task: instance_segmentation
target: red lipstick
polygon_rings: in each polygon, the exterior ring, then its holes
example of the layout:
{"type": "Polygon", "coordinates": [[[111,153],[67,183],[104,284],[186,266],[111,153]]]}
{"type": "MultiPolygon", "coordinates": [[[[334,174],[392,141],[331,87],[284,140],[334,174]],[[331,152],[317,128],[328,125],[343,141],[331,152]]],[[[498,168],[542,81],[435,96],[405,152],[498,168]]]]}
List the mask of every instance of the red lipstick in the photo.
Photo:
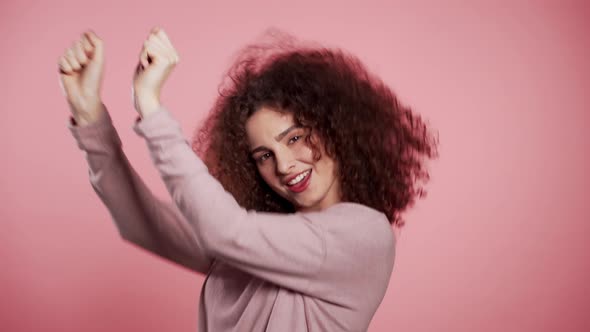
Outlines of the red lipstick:
{"type": "Polygon", "coordinates": [[[308,175],[307,175],[305,179],[293,186],[286,186],[290,189],[289,190],[295,193],[299,193],[302,192],[307,189],[308,185],[309,185],[312,174],[312,171],[310,170],[308,175]]]}

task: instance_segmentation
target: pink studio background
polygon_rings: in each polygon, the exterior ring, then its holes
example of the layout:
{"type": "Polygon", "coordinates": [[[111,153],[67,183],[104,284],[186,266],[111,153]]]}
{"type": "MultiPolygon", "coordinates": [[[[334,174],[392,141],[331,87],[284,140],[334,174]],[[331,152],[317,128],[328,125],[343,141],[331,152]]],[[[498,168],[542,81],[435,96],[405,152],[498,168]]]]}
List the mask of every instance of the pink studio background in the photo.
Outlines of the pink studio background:
{"type": "Polygon", "coordinates": [[[25,1],[4,1],[0,4],[2,96],[0,198],[0,331],[196,331],[198,298],[204,277],[158,258],[122,240],[88,181],[86,161],[66,127],[69,111],[58,85],[57,58],[87,28],[92,28],[105,40],[106,72],[102,95],[122,139],[127,156],[156,194],[169,198],[143,142],[131,129],[135,114],[130,99],[131,75],[143,42],[152,26],[160,25],[167,31],[182,59],[163,90],[162,102],[180,119],[187,135],[195,129],[213,103],[217,86],[232,54],[272,25],[305,39],[343,48],[355,54],[395,90],[401,100],[421,114],[440,133],[440,158],[430,164],[432,179],[427,186],[428,196],[405,215],[408,224],[400,233],[396,263],[388,291],[368,331],[590,331],[590,207],[587,190],[590,184],[589,94],[590,88],[590,8],[585,1],[476,2],[368,2],[351,4],[338,1],[253,1],[217,2],[189,1],[25,1]]]}

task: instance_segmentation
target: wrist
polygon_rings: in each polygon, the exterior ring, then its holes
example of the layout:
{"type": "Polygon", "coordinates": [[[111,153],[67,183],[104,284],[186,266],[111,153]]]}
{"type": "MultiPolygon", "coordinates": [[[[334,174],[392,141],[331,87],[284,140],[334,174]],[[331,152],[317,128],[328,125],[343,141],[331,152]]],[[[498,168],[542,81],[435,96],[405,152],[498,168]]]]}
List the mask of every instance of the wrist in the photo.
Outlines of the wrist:
{"type": "Polygon", "coordinates": [[[98,101],[98,102],[84,110],[78,110],[72,109],[72,116],[76,122],[77,125],[82,126],[89,125],[98,121],[98,120],[102,115],[102,113],[106,112],[105,106],[102,101],[98,101]]]}
{"type": "Polygon", "coordinates": [[[159,100],[156,96],[137,96],[136,99],[136,107],[138,112],[141,116],[143,118],[155,112],[160,108],[161,104],[159,100]]]}

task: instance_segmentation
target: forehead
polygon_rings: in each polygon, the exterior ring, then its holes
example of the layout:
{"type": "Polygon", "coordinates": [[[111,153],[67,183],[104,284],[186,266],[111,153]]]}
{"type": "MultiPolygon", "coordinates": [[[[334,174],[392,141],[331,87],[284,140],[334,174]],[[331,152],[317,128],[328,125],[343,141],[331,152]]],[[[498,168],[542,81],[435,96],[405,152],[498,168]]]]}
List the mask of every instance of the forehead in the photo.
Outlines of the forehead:
{"type": "Polygon", "coordinates": [[[248,139],[251,146],[266,144],[269,144],[275,141],[275,137],[282,132],[295,124],[293,114],[290,112],[280,112],[275,109],[269,107],[263,106],[247,119],[245,126],[248,139]]]}

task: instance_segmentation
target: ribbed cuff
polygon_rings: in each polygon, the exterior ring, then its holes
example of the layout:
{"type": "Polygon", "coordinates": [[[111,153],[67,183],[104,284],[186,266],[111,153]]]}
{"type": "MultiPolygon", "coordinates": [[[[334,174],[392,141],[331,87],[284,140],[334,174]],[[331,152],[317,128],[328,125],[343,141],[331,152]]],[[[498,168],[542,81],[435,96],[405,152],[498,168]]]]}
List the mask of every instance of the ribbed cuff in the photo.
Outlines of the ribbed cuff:
{"type": "Polygon", "coordinates": [[[170,142],[170,140],[184,140],[182,129],[178,120],[170,113],[166,107],[160,106],[157,111],[143,118],[138,118],[133,125],[132,128],[136,134],[144,138],[148,141],[148,144],[153,143],[157,144],[159,142],[161,143],[170,142]]]}
{"type": "Polygon", "coordinates": [[[67,126],[73,136],[76,139],[79,149],[90,152],[113,151],[119,148],[122,144],[120,138],[113,125],[111,117],[107,110],[101,112],[99,118],[95,122],[82,126],[78,125],[73,117],[69,115],[67,126]]]}

